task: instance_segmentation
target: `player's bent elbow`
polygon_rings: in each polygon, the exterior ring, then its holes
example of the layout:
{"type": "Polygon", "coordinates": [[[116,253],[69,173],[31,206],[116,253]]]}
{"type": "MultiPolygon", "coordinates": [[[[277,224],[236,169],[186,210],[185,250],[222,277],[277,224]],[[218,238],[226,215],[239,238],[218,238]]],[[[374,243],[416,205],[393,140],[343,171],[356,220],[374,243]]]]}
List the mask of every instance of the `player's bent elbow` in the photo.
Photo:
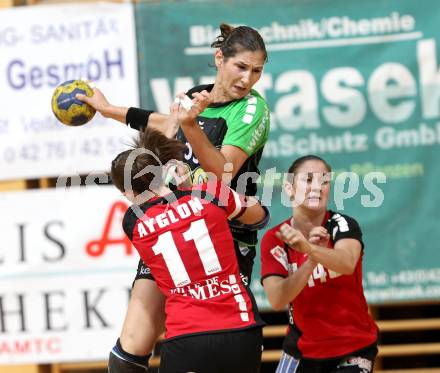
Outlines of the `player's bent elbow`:
{"type": "Polygon", "coordinates": [[[142,356],[151,353],[154,347],[157,337],[155,339],[154,337],[147,341],[143,335],[141,339],[137,335],[125,332],[122,332],[120,338],[121,344],[124,350],[128,353],[135,355],[142,356]]]}
{"type": "Polygon", "coordinates": [[[337,272],[343,275],[352,275],[355,271],[356,267],[356,263],[344,263],[338,270],[337,272]]]}
{"type": "Polygon", "coordinates": [[[351,275],[356,271],[357,265],[360,259],[360,256],[358,255],[354,255],[347,259],[346,266],[346,273],[344,274],[351,275]]]}
{"type": "Polygon", "coordinates": [[[270,276],[262,280],[263,288],[267,298],[273,310],[278,311],[284,310],[290,301],[290,299],[287,300],[285,296],[284,297],[285,292],[283,287],[284,279],[276,276],[270,276]]]}

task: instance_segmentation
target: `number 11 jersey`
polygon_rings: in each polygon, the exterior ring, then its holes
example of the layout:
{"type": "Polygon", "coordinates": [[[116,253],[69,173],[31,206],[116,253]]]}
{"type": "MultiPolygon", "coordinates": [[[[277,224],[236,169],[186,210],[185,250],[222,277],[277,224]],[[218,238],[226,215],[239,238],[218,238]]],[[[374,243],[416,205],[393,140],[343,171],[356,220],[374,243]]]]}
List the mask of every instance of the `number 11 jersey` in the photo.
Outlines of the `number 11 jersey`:
{"type": "Polygon", "coordinates": [[[227,222],[240,214],[246,206],[243,197],[219,182],[210,182],[187,189],[180,189],[166,196],[152,199],[139,206],[133,205],[126,212],[123,222],[123,228],[144,262],[149,267],[158,286],[166,298],[166,329],[165,338],[169,339],[199,333],[208,333],[252,328],[264,324],[259,317],[255,302],[249,290],[241,281],[232,236],[227,222]]]}

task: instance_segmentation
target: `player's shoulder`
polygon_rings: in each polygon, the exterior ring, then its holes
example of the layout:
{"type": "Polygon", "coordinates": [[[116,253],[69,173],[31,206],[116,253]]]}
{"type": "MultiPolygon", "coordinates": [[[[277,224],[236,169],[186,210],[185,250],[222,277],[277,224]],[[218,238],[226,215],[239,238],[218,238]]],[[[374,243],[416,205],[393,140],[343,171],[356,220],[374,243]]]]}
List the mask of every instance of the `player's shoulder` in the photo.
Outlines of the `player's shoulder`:
{"type": "Polygon", "coordinates": [[[251,91],[245,96],[239,99],[230,102],[228,105],[231,109],[231,110],[235,110],[239,112],[244,111],[249,114],[261,113],[262,114],[268,110],[268,105],[264,98],[255,90],[251,88],[251,91]]]}
{"type": "Polygon", "coordinates": [[[267,104],[265,99],[263,97],[257,90],[253,89],[252,88],[247,96],[249,98],[255,97],[255,99],[263,103],[267,104]]]}
{"type": "Polygon", "coordinates": [[[212,90],[213,86],[213,84],[206,84],[204,85],[200,85],[193,87],[186,92],[186,95],[190,97],[191,98],[193,97],[193,93],[198,93],[204,91],[202,90],[206,90],[209,92],[212,90]]]}
{"type": "Polygon", "coordinates": [[[250,89],[252,90],[243,98],[240,101],[242,104],[247,106],[250,105],[255,105],[257,110],[263,110],[268,108],[268,105],[266,101],[259,92],[254,89],[250,89]]]}
{"type": "Polygon", "coordinates": [[[340,212],[330,210],[328,211],[329,215],[328,223],[330,227],[334,226],[338,226],[340,231],[342,232],[354,229],[360,229],[359,224],[356,219],[346,214],[344,214],[340,212]]]}
{"type": "Polygon", "coordinates": [[[148,209],[161,201],[162,199],[158,198],[152,202],[148,201],[143,204],[139,205],[134,204],[129,207],[126,211],[123,218],[122,223],[123,228],[125,233],[126,233],[130,240],[132,240],[133,236],[134,229],[139,220],[144,217],[148,209]]]}
{"type": "Polygon", "coordinates": [[[138,217],[135,212],[132,205],[126,210],[122,222],[122,226],[124,231],[131,241],[133,235],[133,231],[135,226],[138,219],[138,217]]]}

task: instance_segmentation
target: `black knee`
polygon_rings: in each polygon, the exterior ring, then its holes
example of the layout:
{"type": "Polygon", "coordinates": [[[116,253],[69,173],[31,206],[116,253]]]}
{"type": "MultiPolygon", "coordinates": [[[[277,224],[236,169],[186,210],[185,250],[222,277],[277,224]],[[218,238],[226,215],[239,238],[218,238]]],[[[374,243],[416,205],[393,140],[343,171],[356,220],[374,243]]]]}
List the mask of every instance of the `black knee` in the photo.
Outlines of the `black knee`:
{"type": "Polygon", "coordinates": [[[108,368],[108,373],[144,373],[148,372],[148,361],[151,354],[144,356],[140,356],[127,353],[122,348],[118,339],[117,343],[113,348],[109,355],[108,368]]]}

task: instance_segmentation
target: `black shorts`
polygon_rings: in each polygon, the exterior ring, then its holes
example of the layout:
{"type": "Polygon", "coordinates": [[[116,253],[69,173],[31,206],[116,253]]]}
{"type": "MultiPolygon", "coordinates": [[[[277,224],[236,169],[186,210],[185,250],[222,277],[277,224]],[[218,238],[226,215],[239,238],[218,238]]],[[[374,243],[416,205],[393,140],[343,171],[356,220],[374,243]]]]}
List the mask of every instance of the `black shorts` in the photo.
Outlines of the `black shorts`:
{"type": "Polygon", "coordinates": [[[295,373],[368,373],[373,372],[375,358],[378,352],[377,346],[374,345],[353,353],[343,358],[321,360],[303,359],[304,358],[299,359],[297,368],[296,368],[295,373]]]}
{"type": "MultiPolygon", "coordinates": [[[[240,241],[234,241],[234,245],[236,253],[240,271],[242,281],[245,285],[249,285],[250,283],[253,265],[256,254],[256,248],[254,244],[247,244],[240,241]]],[[[136,276],[134,281],[141,279],[147,279],[154,280],[149,267],[144,264],[142,260],[139,260],[136,276]]]]}
{"type": "Polygon", "coordinates": [[[261,327],[238,331],[214,333],[208,334],[201,334],[178,338],[163,342],[160,353],[161,357],[161,361],[159,371],[162,373],[185,373],[189,372],[200,373],[257,373],[260,369],[263,340],[261,327]]]}

